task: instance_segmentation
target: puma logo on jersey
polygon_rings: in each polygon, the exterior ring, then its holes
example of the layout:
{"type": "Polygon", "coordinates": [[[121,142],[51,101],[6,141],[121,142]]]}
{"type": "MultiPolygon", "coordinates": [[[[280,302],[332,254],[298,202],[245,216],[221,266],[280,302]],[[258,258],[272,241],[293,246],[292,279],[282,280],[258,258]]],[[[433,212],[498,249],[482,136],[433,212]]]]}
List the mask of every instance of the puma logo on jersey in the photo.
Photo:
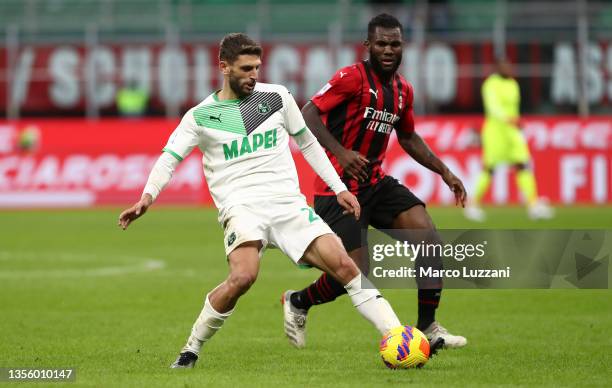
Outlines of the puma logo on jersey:
{"type": "Polygon", "coordinates": [[[242,139],[236,139],[228,144],[222,144],[224,156],[226,161],[248,154],[255,152],[260,149],[269,149],[275,147],[277,144],[277,128],[269,130],[264,133],[256,133],[252,135],[242,137],[242,139]]]}
{"type": "Polygon", "coordinates": [[[221,123],[221,114],[220,112],[218,116],[209,115],[209,120],[212,121],[219,121],[217,122],[221,123]]]}
{"type": "Polygon", "coordinates": [[[378,93],[377,89],[376,91],[370,88],[369,91],[370,93],[374,94],[375,98],[378,98],[378,93]]]}

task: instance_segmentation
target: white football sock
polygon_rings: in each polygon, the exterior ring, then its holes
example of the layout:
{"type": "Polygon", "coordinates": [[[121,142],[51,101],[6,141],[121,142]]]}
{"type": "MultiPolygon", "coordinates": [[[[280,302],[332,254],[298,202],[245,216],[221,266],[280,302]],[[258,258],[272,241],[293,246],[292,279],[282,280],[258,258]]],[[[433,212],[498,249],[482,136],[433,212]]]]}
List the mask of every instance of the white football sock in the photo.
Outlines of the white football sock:
{"type": "Polygon", "coordinates": [[[232,313],[233,309],[225,313],[220,313],[215,310],[210,303],[209,299],[209,295],[207,293],[204,306],[199,316],[193,326],[191,334],[186,344],[181,352],[190,351],[198,355],[203,344],[209,340],[221,327],[225,321],[232,313]]]}
{"type": "Polygon", "coordinates": [[[389,303],[382,297],[377,289],[365,277],[363,282],[368,282],[367,288],[362,288],[362,277],[361,273],[344,286],[354,305],[362,316],[363,316],[377,328],[382,335],[391,329],[402,325],[389,303]]]}

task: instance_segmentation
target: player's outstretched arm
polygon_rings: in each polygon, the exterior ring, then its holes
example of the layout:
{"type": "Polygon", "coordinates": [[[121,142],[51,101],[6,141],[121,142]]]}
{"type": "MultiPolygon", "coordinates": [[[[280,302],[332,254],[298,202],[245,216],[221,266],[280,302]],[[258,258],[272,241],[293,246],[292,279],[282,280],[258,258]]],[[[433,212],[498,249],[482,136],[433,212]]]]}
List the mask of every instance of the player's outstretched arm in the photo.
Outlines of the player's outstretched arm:
{"type": "Polygon", "coordinates": [[[141,199],[131,207],[123,211],[119,216],[118,225],[124,230],[135,220],[144,214],[171,179],[173,173],[178,165],[179,161],[169,153],[164,152],[158,159],[153,168],[149,176],[142,195],[141,199]]]}
{"type": "Polygon", "coordinates": [[[398,140],[401,147],[414,159],[420,164],[432,171],[440,175],[444,181],[455,195],[456,204],[465,207],[465,203],[467,195],[465,188],[461,180],[455,175],[449,169],[434,153],[417,133],[413,131],[409,132],[398,131],[398,140]]]}
{"type": "Polygon", "coordinates": [[[162,153],[151,170],[140,201],[122,212],[119,217],[118,225],[125,230],[129,226],[131,222],[143,215],[156,199],[163,189],[170,181],[174,172],[180,163],[191,151],[199,142],[199,135],[196,129],[195,121],[192,108],[183,117],[180,123],[174,131],[162,153]]]}
{"type": "Polygon", "coordinates": [[[309,101],[302,109],[302,114],[308,127],[316,137],[320,144],[331,152],[337,159],[343,169],[347,173],[353,178],[362,181],[367,180],[367,167],[369,162],[366,157],[355,151],[346,149],[338,142],[327,128],[321,119],[319,110],[316,105],[309,101]]]}

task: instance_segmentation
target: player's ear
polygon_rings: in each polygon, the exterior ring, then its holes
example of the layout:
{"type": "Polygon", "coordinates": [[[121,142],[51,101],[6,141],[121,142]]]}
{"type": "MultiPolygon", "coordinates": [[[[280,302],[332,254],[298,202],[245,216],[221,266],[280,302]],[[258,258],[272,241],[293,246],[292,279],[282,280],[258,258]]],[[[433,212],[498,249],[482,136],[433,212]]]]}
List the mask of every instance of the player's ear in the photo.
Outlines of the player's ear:
{"type": "Polygon", "coordinates": [[[369,39],[365,39],[363,42],[363,44],[368,50],[370,47],[370,43],[369,39]]]}
{"type": "Polygon", "coordinates": [[[230,67],[228,63],[226,61],[222,60],[219,63],[219,68],[222,72],[224,75],[228,75],[230,72],[230,67]]]}

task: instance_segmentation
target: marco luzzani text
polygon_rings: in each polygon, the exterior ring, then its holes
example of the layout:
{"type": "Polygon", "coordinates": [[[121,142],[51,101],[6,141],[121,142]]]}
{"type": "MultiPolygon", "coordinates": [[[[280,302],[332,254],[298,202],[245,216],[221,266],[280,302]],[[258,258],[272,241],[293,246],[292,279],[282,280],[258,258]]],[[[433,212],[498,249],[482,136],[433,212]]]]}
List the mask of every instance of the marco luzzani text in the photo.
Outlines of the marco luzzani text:
{"type": "Polygon", "coordinates": [[[485,264],[485,260],[487,241],[474,244],[436,244],[421,242],[416,244],[398,240],[393,244],[375,244],[371,246],[371,259],[378,264],[372,267],[372,275],[376,278],[504,278],[511,278],[511,267],[494,269],[478,268],[479,264],[485,264]],[[453,260],[467,264],[469,259],[469,264],[459,268],[445,269],[437,269],[429,266],[426,260],[435,257],[453,260]],[[389,268],[398,263],[404,263],[408,260],[413,263],[420,257],[424,260],[421,265],[389,268]]]}

